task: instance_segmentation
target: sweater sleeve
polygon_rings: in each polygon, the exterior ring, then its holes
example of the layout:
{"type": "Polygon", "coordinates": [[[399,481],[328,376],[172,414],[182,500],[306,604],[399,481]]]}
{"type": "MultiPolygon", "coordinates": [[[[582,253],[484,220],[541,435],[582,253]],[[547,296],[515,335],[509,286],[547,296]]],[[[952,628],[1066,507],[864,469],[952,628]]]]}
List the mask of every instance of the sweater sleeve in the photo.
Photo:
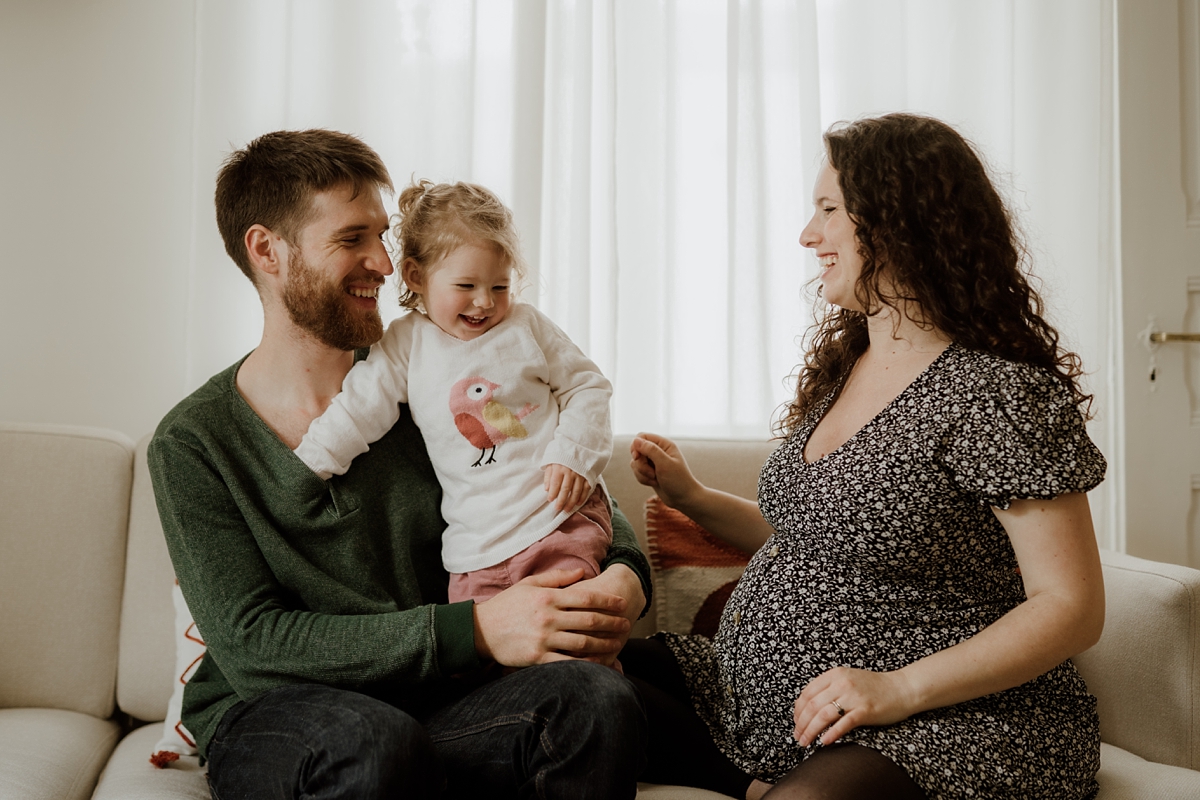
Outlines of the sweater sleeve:
{"type": "Polygon", "coordinates": [[[541,466],[560,464],[583,476],[594,487],[612,455],[612,429],[610,411],[612,385],[595,364],[547,317],[529,306],[531,314],[531,328],[545,356],[549,370],[549,385],[559,407],[558,424],[552,441],[547,448],[541,466]]]}
{"type": "Polygon", "coordinates": [[[149,446],[149,466],[164,533],[180,587],[208,649],[208,654],[239,698],[248,699],[285,683],[316,682],[349,689],[383,681],[413,684],[478,665],[474,647],[471,603],[424,605],[381,613],[338,614],[309,611],[297,594],[282,587],[263,553],[274,541],[286,542],[291,533],[271,528],[269,520],[255,517],[253,527],[246,517],[254,515],[252,488],[229,483],[198,443],[158,434],[149,446]]]}
{"type": "Polygon", "coordinates": [[[408,402],[407,381],[414,318],[411,313],[391,323],[380,341],[372,347],[368,357],[354,365],[344,380],[341,391],[333,399],[327,410],[311,424],[295,453],[315,473],[325,481],[332,476],[345,474],[354,458],[368,450],[370,444],[380,439],[399,419],[399,404],[408,402]]]}
{"type": "Polygon", "coordinates": [[[647,558],[639,545],[635,530],[613,499],[613,515],[612,519],[613,541],[600,568],[605,569],[613,564],[621,563],[633,570],[638,577],[643,589],[645,604],[639,618],[645,616],[649,609],[653,596],[653,589],[651,568],[647,558]]]}

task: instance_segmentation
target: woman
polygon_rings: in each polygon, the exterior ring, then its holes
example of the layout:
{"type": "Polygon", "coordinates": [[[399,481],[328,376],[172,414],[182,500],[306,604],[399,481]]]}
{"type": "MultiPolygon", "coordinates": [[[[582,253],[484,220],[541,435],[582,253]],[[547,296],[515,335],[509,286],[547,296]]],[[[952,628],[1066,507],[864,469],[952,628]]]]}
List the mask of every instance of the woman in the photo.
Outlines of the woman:
{"type": "MultiPolygon", "coordinates": [[[[1104,617],[1102,575],[1085,493],[1102,481],[1106,462],[1085,433],[1079,359],[1063,351],[1021,269],[1023,255],[1006,209],[975,152],[953,129],[934,119],[896,113],[835,128],[825,135],[827,157],[814,190],[815,213],[800,237],[820,263],[820,292],[832,308],[815,327],[796,393],[780,425],[784,440],[761,471],[758,505],[704,487],[693,478],[673,443],[650,434],[632,443],[633,472],[667,503],[729,542],[757,551],[728,604],[715,640],[659,633],[657,648],[669,651],[714,742],[737,769],[756,779],[746,796],[771,798],[954,797],[1086,798],[1095,795],[1100,743],[1095,703],[1068,658],[1098,641],[1104,617]]],[[[645,673],[646,654],[623,658],[630,674],[645,673]]]]}

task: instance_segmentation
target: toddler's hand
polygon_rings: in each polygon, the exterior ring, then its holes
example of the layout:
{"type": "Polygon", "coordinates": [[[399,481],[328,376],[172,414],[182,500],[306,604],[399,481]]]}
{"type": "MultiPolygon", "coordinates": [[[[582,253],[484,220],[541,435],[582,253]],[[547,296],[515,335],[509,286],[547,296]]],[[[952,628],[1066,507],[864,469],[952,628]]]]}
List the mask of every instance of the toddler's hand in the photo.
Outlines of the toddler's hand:
{"type": "Polygon", "coordinates": [[[589,496],[591,488],[584,477],[564,466],[559,464],[550,464],[544,470],[544,486],[549,496],[558,511],[578,509],[589,496]]]}

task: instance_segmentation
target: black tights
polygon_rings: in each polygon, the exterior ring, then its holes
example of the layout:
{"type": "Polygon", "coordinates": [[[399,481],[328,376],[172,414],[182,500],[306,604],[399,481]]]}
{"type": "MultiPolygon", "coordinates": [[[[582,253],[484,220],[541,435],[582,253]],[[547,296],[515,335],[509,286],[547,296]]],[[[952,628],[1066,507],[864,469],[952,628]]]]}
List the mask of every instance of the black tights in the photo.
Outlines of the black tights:
{"type": "Polygon", "coordinates": [[[785,776],[764,796],[764,800],[894,800],[925,800],[926,795],[900,766],[874,749],[856,744],[836,744],[820,749],[785,776]]]}
{"type": "MultiPolygon", "coordinates": [[[[624,671],[641,693],[649,724],[646,769],[640,779],[648,782],[704,788],[742,800],[752,780],[723,755],[713,742],[706,725],[694,711],[684,677],[668,647],[657,639],[630,639],[619,657],[624,671]]],[[[871,748],[850,744],[824,747],[780,780],[763,799],[767,800],[924,800],[925,794],[898,765],[871,748]]]]}

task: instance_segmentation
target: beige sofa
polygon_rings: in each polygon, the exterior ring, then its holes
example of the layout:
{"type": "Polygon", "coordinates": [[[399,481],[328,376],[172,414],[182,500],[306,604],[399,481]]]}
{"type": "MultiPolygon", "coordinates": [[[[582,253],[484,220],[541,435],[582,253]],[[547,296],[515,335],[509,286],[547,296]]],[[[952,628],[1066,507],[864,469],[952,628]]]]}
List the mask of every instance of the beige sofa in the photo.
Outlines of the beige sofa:
{"type": "MultiPolygon", "coordinates": [[[[46,425],[0,424],[0,798],[7,800],[172,800],[208,798],[205,780],[195,758],[184,758],[164,770],[147,761],[161,734],[174,673],[172,573],[161,534],[145,464],[145,441],[137,446],[120,434],[100,430],[46,425]]],[[[1200,797],[1200,713],[1200,571],[1104,553],[1109,618],[1102,641],[1076,661],[1099,702],[1103,739],[1100,799],[1200,797]]],[[[767,443],[691,441],[681,443],[700,479],[743,496],[753,496],[758,468],[771,447],[767,443]]],[[[610,489],[642,534],[641,507],[649,493],[633,481],[626,466],[627,440],[621,440],[606,477],[610,489]]],[[[645,785],[638,795],[645,800],[713,800],[721,796],[693,789],[645,785]]],[[[655,629],[653,610],[635,631],[643,635],[655,629]]]]}

